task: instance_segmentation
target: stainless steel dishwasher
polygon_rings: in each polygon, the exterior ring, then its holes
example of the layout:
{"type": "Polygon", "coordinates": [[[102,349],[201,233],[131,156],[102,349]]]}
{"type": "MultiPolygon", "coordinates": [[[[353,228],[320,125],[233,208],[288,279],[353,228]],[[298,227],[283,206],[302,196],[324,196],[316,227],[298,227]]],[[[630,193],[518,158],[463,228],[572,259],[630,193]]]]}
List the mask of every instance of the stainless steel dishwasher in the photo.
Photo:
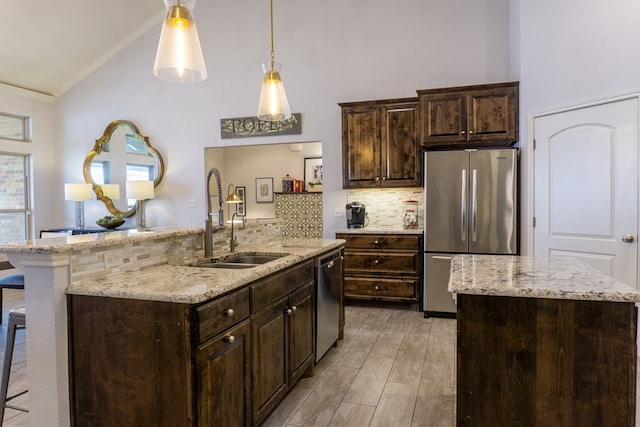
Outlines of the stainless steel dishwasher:
{"type": "Polygon", "coordinates": [[[331,347],[337,342],[339,335],[340,302],[342,277],[342,250],[337,250],[317,259],[315,267],[316,273],[316,361],[317,363],[331,347]]]}

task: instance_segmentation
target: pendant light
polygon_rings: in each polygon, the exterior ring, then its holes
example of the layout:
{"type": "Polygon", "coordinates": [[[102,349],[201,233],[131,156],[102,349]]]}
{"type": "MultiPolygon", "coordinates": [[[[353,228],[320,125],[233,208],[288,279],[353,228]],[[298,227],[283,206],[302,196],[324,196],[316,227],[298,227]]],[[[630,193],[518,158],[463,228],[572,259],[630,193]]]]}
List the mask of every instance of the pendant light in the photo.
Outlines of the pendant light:
{"type": "Polygon", "coordinates": [[[291,112],[282,80],[279,73],[280,65],[275,63],[274,56],[273,16],[273,0],[270,0],[271,55],[269,64],[262,64],[265,75],[263,80],[257,116],[259,120],[268,121],[283,121],[291,118],[291,112]]]}
{"type": "Polygon", "coordinates": [[[196,0],[164,0],[167,10],[166,16],[161,31],[153,72],[156,77],[165,80],[179,82],[197,82],[206,79],[207,75],[195,22],[192,17],[192,10],[196,0]]]}

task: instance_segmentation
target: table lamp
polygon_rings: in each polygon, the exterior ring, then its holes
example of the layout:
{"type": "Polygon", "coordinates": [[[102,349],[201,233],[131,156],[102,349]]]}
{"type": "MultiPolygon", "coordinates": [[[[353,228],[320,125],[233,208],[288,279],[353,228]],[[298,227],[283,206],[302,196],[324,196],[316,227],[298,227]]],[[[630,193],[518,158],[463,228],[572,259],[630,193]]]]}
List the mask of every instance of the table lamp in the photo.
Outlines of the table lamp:
{"type": "Polygon", "coordinates": [[[76,228],[81,230],[85,228],[84,219],[84,201],[92,199],[93,192],[92,189],[92,184],[88,183],[65,183],[65,200],[71,200],[76,202],[75,211],[75,224],[76,228]]]}
{"type": "Polygon", "coordinates": [[[144,205],[145,200],[152,199],[154,198],[154,181],[126,181],[126,193],[128,199],[135,199],[137,202],[136,213],[137,211],[137,229],[142,230],[146,229],[144,205]]]}

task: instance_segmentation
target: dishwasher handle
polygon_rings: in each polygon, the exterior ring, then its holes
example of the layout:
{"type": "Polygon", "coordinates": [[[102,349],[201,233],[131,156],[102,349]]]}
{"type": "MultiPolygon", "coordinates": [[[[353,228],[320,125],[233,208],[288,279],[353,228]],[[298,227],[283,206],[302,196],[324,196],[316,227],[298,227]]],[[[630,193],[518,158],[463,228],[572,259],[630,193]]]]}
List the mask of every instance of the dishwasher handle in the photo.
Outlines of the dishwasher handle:
{"type": "Polygon", "coordinates": [[[316,266],[319,268],[332,268],[334,265],[336,259],[341,257],[342,249],[338,249],[338,250],[332,252],[316,260],[316,266]]]}

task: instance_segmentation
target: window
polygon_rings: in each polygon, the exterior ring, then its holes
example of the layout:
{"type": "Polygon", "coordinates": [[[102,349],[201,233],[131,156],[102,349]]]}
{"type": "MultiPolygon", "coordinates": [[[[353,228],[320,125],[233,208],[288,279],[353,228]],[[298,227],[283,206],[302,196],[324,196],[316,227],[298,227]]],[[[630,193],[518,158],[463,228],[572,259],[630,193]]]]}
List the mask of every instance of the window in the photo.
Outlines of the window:
{"type": "Polygon", "coordinates": [[[26,142],[30,142],[29,127],[29,118],[21,116],[4,113],[0,113],[0,138],[26,142]]]}
{"type": "Polygon", "coordinates": [[[30,217],[29,194],[29,155],[19,154],[0,153],[0,243],[29,239],[30,217]]]}

